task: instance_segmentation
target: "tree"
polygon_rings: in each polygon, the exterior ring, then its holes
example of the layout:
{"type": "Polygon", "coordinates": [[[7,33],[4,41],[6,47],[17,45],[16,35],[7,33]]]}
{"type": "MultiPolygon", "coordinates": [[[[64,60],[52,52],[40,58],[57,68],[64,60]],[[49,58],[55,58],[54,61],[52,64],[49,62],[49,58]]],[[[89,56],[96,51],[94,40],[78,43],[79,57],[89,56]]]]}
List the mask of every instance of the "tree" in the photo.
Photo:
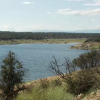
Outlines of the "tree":
{"type": "Polygon", "coordinates": [[[97,54],[97,51],[91,51],[91,52],[84,54],[80,55],[79,58],[77,58],[72,61],[71,61],[67,58],[65,58],[65,62],[61,64],[60,65],[56,59],[55,57],[53,62],[52,60],[50,63],[50,67],[53,72],[57,75],[59,75],[66,84],[67,86],[67,92],[69,92],[75,95],[79,95],[81,93],[85,93],[89,91],[91,89],[95,88],[95,89],[99,87],[100,85],[100,77],[99,79],[100,72],[100,68],[97,66],[100,65],[100,61],[99,54],[100,56],[99,51],[97,54]],[[80,69],[80,71],[77,71],[78,70],[80,69]],[[77,72],[75,72],[76,70],[77,72]]]}
{"type": "Polygon", "coordinates": [[[9,51],[8,55],[7,55],[3,61],[2,60],[3,64],[1,66],[1,71],[0,75],[1,73],[0,84],[0,88],[2,91],[2,100],[12,100],[16,93],[19,93],[17,92],[21,89],[19,89],[19,85],[23,82],[23,77],[25,73],[24,68],[23,70],[23,65],[21,63],[16,57],[15,53],[14,53],[10,51],[9,51]]]}
{"type": "Polygon", "coordinates": [[[84,54],[81,54],[77,59],[76,57],[73,61],[73,63],[81,69],[84,69],[96,67],[100,66],[100,52],[95,50],[90,51],[92,52],[88,52],[84,54]]]}

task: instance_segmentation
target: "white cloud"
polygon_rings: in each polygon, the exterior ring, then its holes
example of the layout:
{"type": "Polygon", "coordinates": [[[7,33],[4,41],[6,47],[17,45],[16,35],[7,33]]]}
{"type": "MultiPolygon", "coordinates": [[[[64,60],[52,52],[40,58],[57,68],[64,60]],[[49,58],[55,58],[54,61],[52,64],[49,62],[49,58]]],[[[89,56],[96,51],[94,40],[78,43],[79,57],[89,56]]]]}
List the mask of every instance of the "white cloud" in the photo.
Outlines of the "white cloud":
{"type": "Polygon", "coordinates": [[[12,27],[11,25],[3,25],[1,30],[5,31],[9,31],[12,27]]]}
{"type": "Polygon", "coordinates": [[[100,25],[96,25],[95,29],[100,29],[100,25]]]}
{"type": "Polygon", "coordinates": [[[44,26],[42,25],[33,25],[31,26],[22,26],[25,28],[38,28],[36,29],[41,28],[44,26]]]}
{"type": "Polygon", "coordinates": [[[100,0],[93,0],[96,2],[94,3],[90,3],[84,4],[82,5],[89,6],[100,6],[100,0]]]}
{"type": "Polygon", "coordinates": [[[9,25],[4,25],[3,27],[6,29],[7,29],[11,26],[9,25]]]}
{"type": "Polygon", "coordinates": [[[59,26],[57,25],[40,25],[42,24],[38,25],[26,26],[19,27],[17,30],[20,31],[29,31],[42,30],[54,30],[59,29],[59,26]]]}
{"type": "Polygon", "coordinates": [[[91,19],[91,22],[95,22],[97,20],[91,19]]]}
{"type": "Polygon", "coordinates": [[[81,0],[67,0],[70,1],[83,1],[81,0]]]}
{"type": "Polygon", "coordinates": [[[52,12],[45,12],[49,14],[52,12]]]}
{"type": "Polygon", "coordinates": [[[96,9],[90,9],[82,10],[78,10],[64,9],[58,9],[57,12],[58,14],[71,15],[100,15],[100,8],[96,9]]]}
{"type": "Polygon", "coordinates": [[[34,2],[23,2],[23,4],[34,4],[34,2]]]}

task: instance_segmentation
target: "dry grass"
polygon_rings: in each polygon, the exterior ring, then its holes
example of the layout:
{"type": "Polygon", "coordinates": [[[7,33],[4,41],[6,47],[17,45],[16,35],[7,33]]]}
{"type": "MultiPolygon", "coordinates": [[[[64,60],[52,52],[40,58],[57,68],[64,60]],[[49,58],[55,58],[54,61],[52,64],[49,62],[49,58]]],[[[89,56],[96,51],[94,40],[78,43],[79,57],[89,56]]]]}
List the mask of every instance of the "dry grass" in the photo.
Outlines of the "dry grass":
{"type": "Polygon", "coordinates": [[[0,40],[0,44],[2,45],[11,44],[60,44],[73,43],[77,42],[80,43],[84,42],[86,39],[84,38],[82,39],[45,39],[39,40],[25,39],[19,39],[5,40],[0,40]]]}

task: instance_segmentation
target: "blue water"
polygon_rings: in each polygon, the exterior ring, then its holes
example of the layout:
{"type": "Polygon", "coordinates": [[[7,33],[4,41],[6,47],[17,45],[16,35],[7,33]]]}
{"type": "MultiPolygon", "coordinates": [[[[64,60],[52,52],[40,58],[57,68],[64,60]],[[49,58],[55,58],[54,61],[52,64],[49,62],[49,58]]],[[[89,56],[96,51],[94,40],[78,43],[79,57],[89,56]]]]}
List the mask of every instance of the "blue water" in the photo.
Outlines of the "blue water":
{"type": "Polygon", "coordinates": [[[53,74],[50,70],[49,72],[49,67],[50,61],[54,60],[53,59],[53,55],[59,62],[63,62],[64,61],[64,57],[69,57],[71,60],[79,56],[80,54],[88,52],[88,50],[81,50],[73,49],[69,49],[69,47],[75,45],[75,43],[71,43],[67,44],[27,44],[11,45],[0,45],[0,56],[2,60],[5,54],[6,55],[9,51],[13,51],[18,57],[17,58],[23,63],[24,67],[28,69],[27,73],[25,77],[25,81],[30,81],[46,77],[52,76],[53,74]]]}

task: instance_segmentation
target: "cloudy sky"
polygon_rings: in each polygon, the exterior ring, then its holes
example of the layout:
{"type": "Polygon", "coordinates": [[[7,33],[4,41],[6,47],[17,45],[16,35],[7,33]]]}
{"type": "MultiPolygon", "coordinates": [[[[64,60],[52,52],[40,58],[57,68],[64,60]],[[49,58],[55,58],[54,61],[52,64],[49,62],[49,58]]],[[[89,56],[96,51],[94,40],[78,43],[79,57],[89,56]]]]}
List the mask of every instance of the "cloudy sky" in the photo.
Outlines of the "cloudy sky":
{"type": "Polygon", "coordinates": [[[45,30],[50,30],[69,31],[77,30],[96,29],[100,29],[100,0],[0,0],[0,31],[26,31],[45,30]]]}

